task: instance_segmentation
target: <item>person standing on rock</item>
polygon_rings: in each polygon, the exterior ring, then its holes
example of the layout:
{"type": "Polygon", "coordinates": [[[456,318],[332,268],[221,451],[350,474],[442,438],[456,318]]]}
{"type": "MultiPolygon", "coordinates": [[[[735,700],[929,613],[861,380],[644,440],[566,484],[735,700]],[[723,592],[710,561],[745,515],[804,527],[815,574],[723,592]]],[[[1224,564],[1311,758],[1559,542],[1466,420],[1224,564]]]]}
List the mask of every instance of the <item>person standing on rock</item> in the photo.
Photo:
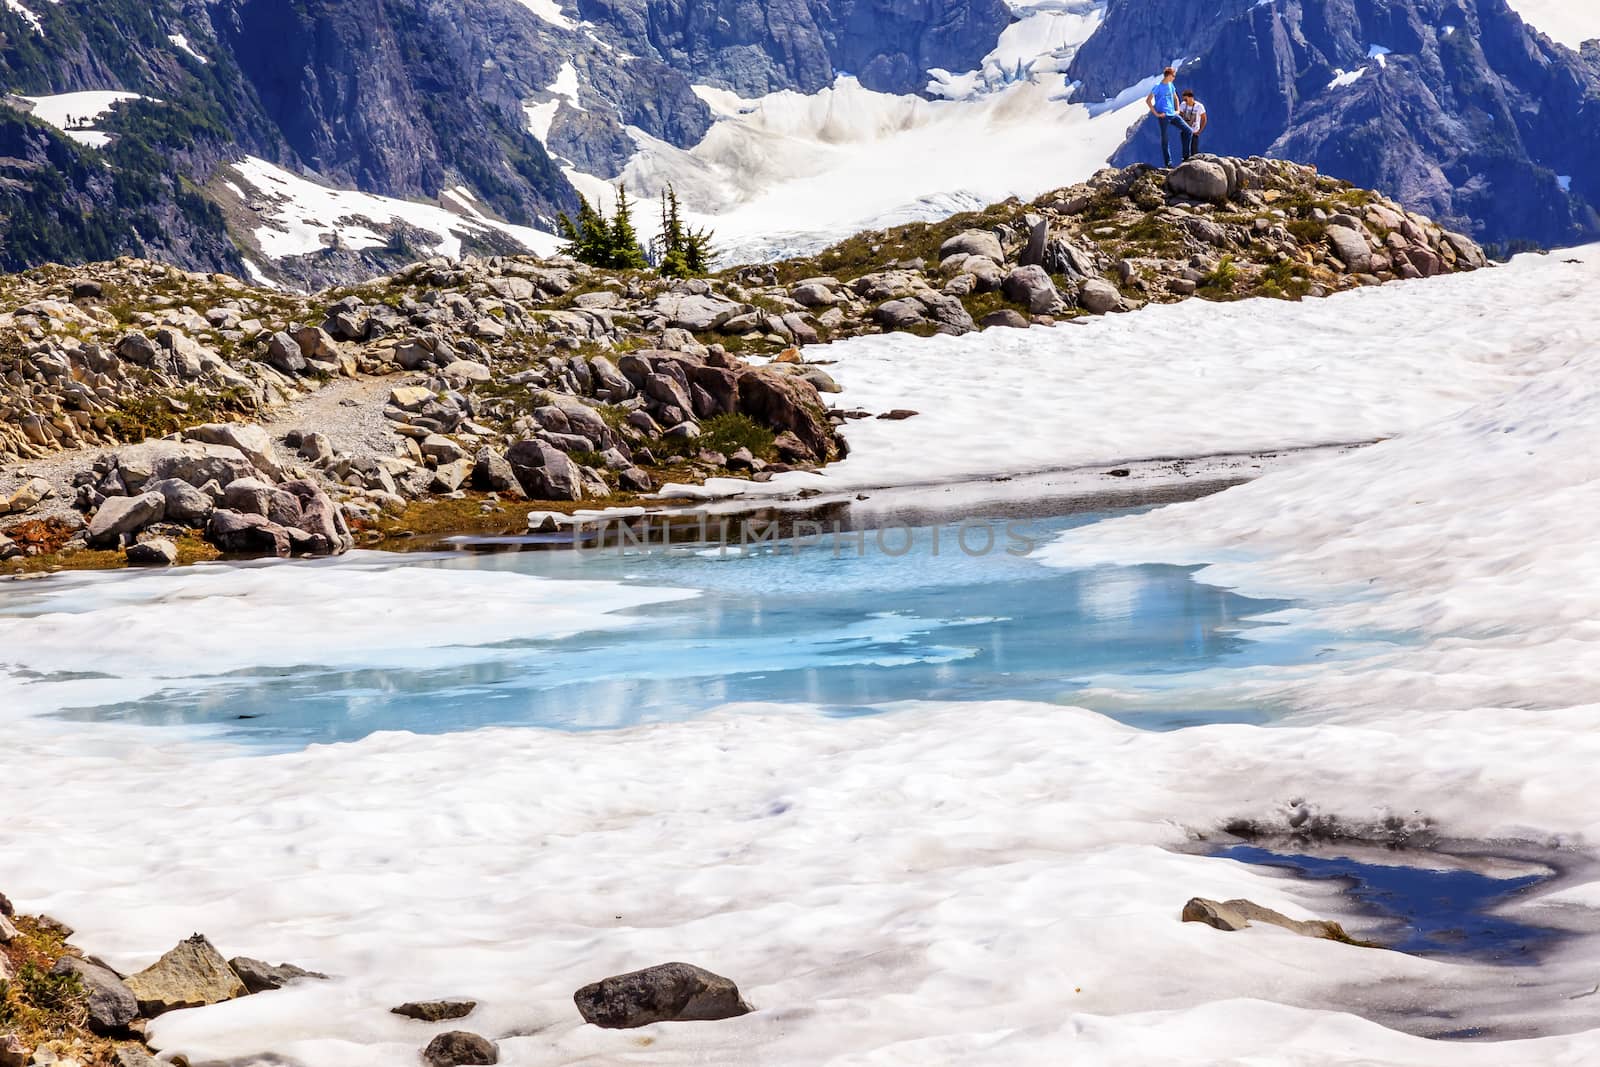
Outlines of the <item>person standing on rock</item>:
{"type": "Polygon", "coordinates": [[[1171,168],[1172,158],[1169,143],[1169,135],[1172,125],[1179,125],[1185,144],[1193,132],[1184,121],[1179,111],[1179,97],[1175,87],[1176,71],[1173,67],[1166,67],[1162,79],[1147,97],[1146,103],[1150,113],[1159,119],[1164,166],[1171,168]]]}
{"type": "Polygon", "coordinates": [[[1183,90],[1178,111],[1185,126],[1183,133],[1183,159],[1187,161],[1200,153],[1201,136],[1208,124],[1207,112],[1204,104],[1198,101],[1193,90],[1183,90]]]}

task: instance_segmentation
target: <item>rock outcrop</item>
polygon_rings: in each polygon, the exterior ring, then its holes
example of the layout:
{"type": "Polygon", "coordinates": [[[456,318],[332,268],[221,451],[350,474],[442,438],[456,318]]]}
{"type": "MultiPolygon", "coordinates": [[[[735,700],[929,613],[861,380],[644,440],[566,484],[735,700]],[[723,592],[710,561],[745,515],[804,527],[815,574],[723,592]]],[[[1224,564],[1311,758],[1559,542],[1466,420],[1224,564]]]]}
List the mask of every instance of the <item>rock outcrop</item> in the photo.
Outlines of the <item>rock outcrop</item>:
{"type": "Polygon", "coordinates": [[[173,1010],[209,1005],[233,999],[249,992],[243,982],[206,938],[197,934],[180,943],[148,968],[126,978],[126,986],[137,999],[140,1012],[148,1018],[173,1010]]]}
{"type": "Polygon", "coordinates": [[[687,963],[673,962],[605,979],[582,988],[574,994],[575,1003],[586,1022],[605,1028],[630,1028],[671,1021],[708,1021],[738,1017],[753,1010],[743,999],[733,981],[687,963]]]}
{"type": "MultiPolygon", "coordinates": [[[[1179,81],[1207,104],[1211,118],[1203,147],[1229,155],[1260,154],[1301,161],[1387,194],[1406,207],[1487,242],[1577,243],[1600,235],[1600,123],[1595,123],[1600,63],[1554,43],[1523,23],[1512,6],[1502,2],[1458,3],[1441,0],[1274,0],[1222,0],[1203,9],[1183,0],[1124,0],[1111,4],[1105,22],[1074,58],[1068,77],[1079,83],[1078,98],[1089,102],[1110,98],[1151,75],[1173,56],[1198,57],[1184,64],[1179,81]]],[[[1154,122],[1145,121],[1112,159],[1119,164],[1161,159],[1154,122]]]]}

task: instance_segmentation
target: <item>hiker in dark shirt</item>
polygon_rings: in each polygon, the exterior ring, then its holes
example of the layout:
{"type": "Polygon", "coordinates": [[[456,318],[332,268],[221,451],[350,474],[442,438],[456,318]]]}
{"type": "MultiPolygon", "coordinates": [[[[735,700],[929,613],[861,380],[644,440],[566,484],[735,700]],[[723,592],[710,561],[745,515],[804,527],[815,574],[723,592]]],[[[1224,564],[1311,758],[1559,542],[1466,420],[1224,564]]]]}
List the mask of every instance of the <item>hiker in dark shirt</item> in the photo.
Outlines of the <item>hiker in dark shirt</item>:
{"type": "Polygon", "coordinates": [[[1185,144],[1194,132],[1183,119],[1179,111],[1179,97],[1175,86],[1176,70],[1168,66],[1163,72],[1162,80],[1147,97],[1146,104],[1152,115],[1157,116],[1160,126],[1162,151],[1165,167],[1172,167],[1172,158],[1169,142],[1170,129],[1174,124],[1179,128],[1185,144]]]}

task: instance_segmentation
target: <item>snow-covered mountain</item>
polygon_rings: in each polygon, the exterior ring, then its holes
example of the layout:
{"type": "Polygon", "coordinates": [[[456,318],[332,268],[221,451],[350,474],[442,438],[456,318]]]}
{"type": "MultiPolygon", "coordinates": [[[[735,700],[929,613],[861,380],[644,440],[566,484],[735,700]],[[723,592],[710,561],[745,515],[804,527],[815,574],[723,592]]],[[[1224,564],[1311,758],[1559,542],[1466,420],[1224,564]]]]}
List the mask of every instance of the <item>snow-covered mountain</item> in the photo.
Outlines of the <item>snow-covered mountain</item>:
{"type": "Polygon", "coordinates": [[[1391,193],[1488,241],[1571,242],[1600,232],[1600,167],[1600,79],[1600,50],[1568,47],[1600,26],[1565,0],[1516,0],[1519,9],[1559,39],[1540,38],[1501,0],[1223,0],[1215,11],[1176,0],[765,0],[155,0],[5,0],[0,9],[0,70],[9,91],[0,124],[0,267],[136,253],[309,286],[431,252],[549,250],[557,215],[625,180],[636,199],[674,186],[695,219],[711,224],[729,261],[802,251],[864,228],[931,217],[1076,181],[1112,159],[1154,158],[1141,101],[1156,69],[1175,61],[1212,107],[1212,149],[1289,155],[1391,193]]]}

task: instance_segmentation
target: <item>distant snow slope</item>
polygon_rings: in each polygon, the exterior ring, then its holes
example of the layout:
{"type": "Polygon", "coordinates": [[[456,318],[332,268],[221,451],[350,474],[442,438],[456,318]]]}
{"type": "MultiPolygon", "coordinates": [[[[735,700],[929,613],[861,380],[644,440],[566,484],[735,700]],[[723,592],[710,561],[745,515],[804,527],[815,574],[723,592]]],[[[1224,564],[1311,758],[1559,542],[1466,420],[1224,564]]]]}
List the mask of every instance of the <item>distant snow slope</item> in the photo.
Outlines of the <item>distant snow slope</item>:
{"type": "Polygon", "coordinates": [[[109,135],[94,129],[95,122],[110,111],[115,105],[124,101],[143,99],[138,93],[111,90],[95,90],[26,98],[34,104],[32,116],[65,132],[72,139],[94,147],[102,147],[109,142],[109,135]]]}
{"type": "Polygon", "coordinates": [[[845,389],[838,401],[874,412],[908,408],[920,414],[902,422],[862,419],[846,425],[851,456],[817,474],[791,472],[763,485],[725,478],[708,483],[705,492],[770,493],[808,486],[830,490],[936,482],[1167,456],[1262,450],[1374,439],[1408,431],[1514,386],[1566,359],[1577,345],[1600,349],[1600,319],[1561,312],[1581,305],[1600,284],[1600,246],[1563,256],[1523,256],[1504,268],[1362,289],[1296,304],[1260,299],[1221,304],[1196,299],[1075,324],[924,339],[901,333],[862,337],[811,350],[845,389]]]}
{"type": "MultiPolygon", "coordinates": [[[[1065,102],[1063,78],[1054,76],[1009,85],[962,100],[933,100],[871,92],[847,76],[814,96],[785,91],[751,101],[705,87],[697,90],[720,117],[701,143],[686,152],[631,130],[641,147],[622,177],[635,196],[654,197],[671,183],[696,223],[712,226],[724,262],[743,262],[808,253],[860,230],[943,217],[1015,196],[1029,196],[1082,179],[1101,167],[1124,137],[1137,109],[1095,114],[1082,105],[1065,102]]],[[[580,174],[569,174],[590,199],[609,201],[609,184],[580,174]]]]}
{"type": "Polygon", "coordinates": [[[1595,0],[1509,0],[1510,5],[1524,20],[1560,43],[1576,48],[1585,40],[1600,38],[1600,3],[1595,0]]]}
{"type": "MultiPolygon", "coordinates": [[[[944,217],[1016,196],[1027,197],[1080,180],[1105,164],[1138,114],[1136,97],[1120,101],[1128,111],[1069,104],[1064,70],[1104,17],[1102,0],[1041,0],[1012,4],[1017,17],[976,71],[931,70],[928,91],[938,99],[873,92],[845,74],[819,93],[779,92],[754,100],[703,85],[695,88],[718,118],[701,143],[685,151],[630,127],[639,149],[620,178],[635,197],[656,198],[669,184],[675,188],[692,222],[713,228],[721,263],[750,262],[808,253],[862,230],[944,217]]],[[[589,199],[609,206],[613,184],[568,168],[568,176],[589,199]]],[[[529,129],[542,140],[547,136],[556,105],[548,103],[528,107],[529,129]]],[[[575,88],[560,79],[548,90],[576,102],[575,88]]],[[[640,227],[648,236],[655,222],[647,211],[640,227]]]]}
{"type": "Polygon", "coordinates": [[[460,255],[464,237],[488,235],[491,231],[510,238],[533,254],[552,255],[560,242],[552,234],[488,218],[466,190],[447,190],[437,206],[323,186],[253,156],[231,166],[240,198],[259,206],[262,223],[252,233],[263,254],[274,260],[316,252],[337,240],[339,247],[356,250],[383,246],[390,236],[379,229],[400,222],[435,236],[429,254],[460,255]]]}

